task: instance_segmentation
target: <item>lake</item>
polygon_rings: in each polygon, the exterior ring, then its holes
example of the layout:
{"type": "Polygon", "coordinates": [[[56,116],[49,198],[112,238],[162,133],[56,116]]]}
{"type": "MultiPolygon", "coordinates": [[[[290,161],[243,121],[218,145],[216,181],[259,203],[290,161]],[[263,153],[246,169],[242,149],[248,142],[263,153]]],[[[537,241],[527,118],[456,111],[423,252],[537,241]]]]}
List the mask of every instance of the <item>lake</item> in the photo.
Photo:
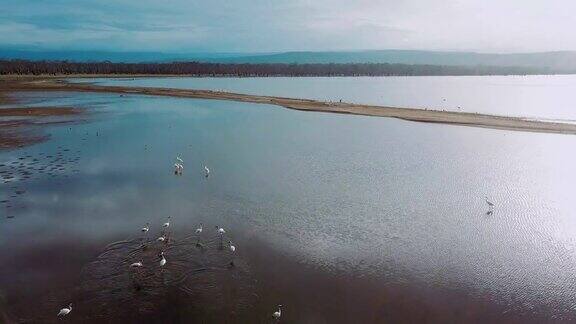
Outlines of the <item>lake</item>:
{"type": "MultiPolygon", "coordinates": [[[[61,93],[29,93],[15,95],[29,105],[70,105],[84,107],[89,114],[84,122],[48,127],[49,141],[0,153],[1,191],[0,262],[0,308],[9,320],[32,323],[58,322],[57,310],[73,302],[73,311],[65,320],[73,322],[271,323],[278,304],[283,304],[281,323],[519,322],[530,323],[574,321],[576,301],[574,270],[576,263],[576,203],[573,194],[576,136],[544,134],[409,122],[394,119],[295,111],[268,105],[178,98],[61,93]],[[176,155],[184,160],[183,175],[173,174],[176,155]],[[214,226],[222,226],[227,231],[221,239],[214,226]],[[163,252],[168,263],[161,268],[159,252],[163,252]],[[129,268],[136,261],[143,261],[143,268],[129,268]],[[236,253],[230,253],[228,241],[235,245],[236,253]],[[484,199],[494,202],[493,213],[484,199]],[[149,233],[140,231],[149,222],[149,233]],[[202,223],[203,233],[194,233],[202,223]],[[168,242],[156,241],[162,234],[168,242]],[[211,168],[206,178],[203,167],[211,168]]],[[[355,91],[375,78],[358,78],[360,85],[349,86],[353,78],[259,79],[167,79],[95,80],[104,83],[172,87],[222,88],[232,91],[298,97],[361,99],[368,103],[412,105],[422,100],[405,89],[379,103],[376,92],[365,95],[355,91]]],[[[478,102],[466,97],[466,109],[554,118],[573,118],[567,107],[574,92],[557,90],[575,86],[572,77],[447,77],[445,85],[462,80],[463,88],[476,84],[480,89],[494,83],[492,95],[504,93],[502,106],[488,105],[495,97],[478,102]],[[562,91],[564,99],[541,97],[540,102],[558,100],[550,112],[533,100],[526,107],[513,96],[530,88],[537,89],[534,97],[562,91]],[[516,83],[532,83],[517,89],[516,83]]],[[[436,96],[455,103],[466,94],[454,89],[436,96]]],[[[378,78],[372,88],[392,92],[383,85],[411,80],[378,78]]],[[[425,87],[430,78],[417,78],[415,89],[425,87]]]]}
{"type": "Polygon", "coordinates": [[[576,75],[538,75],[534,76],[428,76],[406,77],[283,77],[261,78],[155,78],[73,79],[72,82],[94,82],[105,85],[163,87],[186,89],[207,89],[261,95],[312,99],[326,101],[343,101],[353,103],[401,107],[470,112],[548,119],[576,120],[576,111],[573,104],[576,100],[576,75]]]}

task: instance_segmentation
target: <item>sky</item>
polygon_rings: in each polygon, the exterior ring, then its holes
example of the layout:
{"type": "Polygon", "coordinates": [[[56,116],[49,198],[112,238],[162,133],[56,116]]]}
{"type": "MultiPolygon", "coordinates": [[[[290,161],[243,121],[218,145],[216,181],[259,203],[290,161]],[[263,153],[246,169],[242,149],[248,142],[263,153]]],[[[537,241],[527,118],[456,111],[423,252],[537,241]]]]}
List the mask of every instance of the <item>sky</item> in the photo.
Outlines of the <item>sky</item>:
{"type": "Polygon", "coordinates": [[[490,52],[515,52],[576,50],[576,21],[573,17],[576,10],[576,1],[572,0],[304,0],[14,0],[1,0],[0,17],[0,48],[68,50],[191,52],[260,52],[400,49],[444,50],[490,52]]]}

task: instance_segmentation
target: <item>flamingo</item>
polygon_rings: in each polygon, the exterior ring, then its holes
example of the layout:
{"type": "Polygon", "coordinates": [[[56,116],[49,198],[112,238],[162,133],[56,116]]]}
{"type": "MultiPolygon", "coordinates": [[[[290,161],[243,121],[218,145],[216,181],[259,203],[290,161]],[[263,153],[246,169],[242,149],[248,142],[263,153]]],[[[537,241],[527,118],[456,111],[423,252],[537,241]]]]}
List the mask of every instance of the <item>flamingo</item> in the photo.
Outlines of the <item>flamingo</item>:
{"type": "Polygon", "coordinates": [[[57,316],[59,317],[61,316],[65,316],[69,314],[72,310],[72,303],[70,303],[68,307],[65,307],[60,310],[57,316]]]}
{"type": "Polygon", "coordinates": [[[282,305],[278,305],[278,309],[277,311],[273,313],[273,317],[277,319],[279,319],[281,316],[282,311],[281,313],[281,311],[282,305]]]}
{"type": "Polygon", "coordinates": [[[176,163],[174,164],[175,170],[175,174],[182,174],[184,168],[182,164],[176,163]]]}
{"type": "Polygon", "coordinates": [[[165,259],[164,254],[162,251],[160,254],[162,258],[161,258],[160,262],[160,266],[162,267],[166,264],[167,260],[165,259]]]}
{"type": "Polygon", "coordinates": [[[140,267],[144,266],[143,265],[142,261],[137,262],[133,263],[129,266],[135,268],[140,267]]]}
{"type": "MultiPolygon", "coordinates": [[[[236,248],[232,243],[231,241],[228,242],[229,246],[229,249],[232,254],[234,254],[236,249],[236,248]]],[[[230,266],[233,267],[234,265],[234,263],[233,256],[231,257],[230,266]]]]}

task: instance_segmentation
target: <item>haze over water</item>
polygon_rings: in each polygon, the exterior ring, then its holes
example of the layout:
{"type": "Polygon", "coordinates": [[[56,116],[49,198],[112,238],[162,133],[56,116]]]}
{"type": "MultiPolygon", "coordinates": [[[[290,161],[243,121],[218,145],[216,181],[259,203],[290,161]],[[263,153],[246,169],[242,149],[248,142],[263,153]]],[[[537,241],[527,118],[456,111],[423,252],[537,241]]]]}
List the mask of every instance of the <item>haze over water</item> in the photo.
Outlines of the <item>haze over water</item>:
{"type": "MultiPolygon", "coordinates": [[[[92,113],[84,123],[48,128],[51,140],[29,147],[0,153],[3,171],[13,164],[31,173],[30,178],[2,183],[1,199],[10,199],[11,208],[2,207],[11,218],[0,219],[0,260],[0,306],[15,317],[30,322],[56,322],[57,310],[72,301],[76,306],[69,319],[88,322],[128,320],[189,322],[216,321],[269,323],[276,304],[284,304],[283,320],[290,323],[417,322],[536,322],[576,320],[574,287],[576,206],[571,192],[576,176],[571,170],[576,163],[575,136],[519,132],[407,122],[393,119],[294,111],[274,106],[218,101],[150,97],[62,93],[35,104],[82,105],[92,113]],[[168,263],[164,282],[148,276],[153,283],[138,293],[128,284],[128,264],[141,258],[156,263],[154,254],[141,256],[135,243],[145,222],[151,222],[151,238],[155,238],[169,214],[175,243],[166,252],[168,263]],[[223,226],[238,248],[236,269],[223,268],[228,259],[215,245],[214,225],[223,226]],[[207,249],[204,255],[184,243],[202,221],[207,249]],[[38,172],[33,160],[51,170],[53,164],[45,155],[60,156],[67,161],[48,176],[38,172]],[[185,160],[184,176],[174,176],[171,167],[177,154],[185,160]],[[200,266],[214,270],[190,274],[181,283],[176,275],[200,266]],[[486,195],[495,204],[494,215],[487,215],[486,195]],[[203,165],[211,167],[211,177],[204,178],[203,165]],[[233,288],[224,292],[216,289],[225,283],[233,288]]],[[[185,79],[105,80],[107,84],[210,88],[260,94],[318,98],[406,106],[419,101],[419,91],[433,85],[452,88],[423,106],[461,104],[464,110],[572,119],[576,116],[564,103],[573,95],[574,77],[425,78],[185,79]],[[509,104],[520,92],[531,98],[526,105],[491,105],[498,93],[509,104]],[[492,95],[477,95],[478,103],[457,90],[493,87],[492,95]],[[414,84],[414,96],[394,92],[396,82],[414,84]],[[541,106],[532,98],[553,102],[559,92],[564,97],[557,105],[541,106]],[[373,81],[379,92],[354,91],[373,81]],[[391,95],[380,100],[380,90],[391,95]]]]}

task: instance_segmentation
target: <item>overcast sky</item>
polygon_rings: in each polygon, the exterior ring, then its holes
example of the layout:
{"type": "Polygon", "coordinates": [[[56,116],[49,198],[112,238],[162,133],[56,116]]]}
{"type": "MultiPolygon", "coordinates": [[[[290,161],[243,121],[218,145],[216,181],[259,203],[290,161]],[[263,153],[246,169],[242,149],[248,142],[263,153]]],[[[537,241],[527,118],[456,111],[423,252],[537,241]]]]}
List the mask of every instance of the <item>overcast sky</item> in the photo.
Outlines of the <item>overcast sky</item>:
{"type": "Polygon", "coordinates": [[[184,52],[270,52],[300,50],[418,49],[435,50],[465,50],[489,52],[576,50],[576,18],[576,0],[322,0],[85,0],[1,0],[0,17],[0,46],[25,48],[184,52]]]}

